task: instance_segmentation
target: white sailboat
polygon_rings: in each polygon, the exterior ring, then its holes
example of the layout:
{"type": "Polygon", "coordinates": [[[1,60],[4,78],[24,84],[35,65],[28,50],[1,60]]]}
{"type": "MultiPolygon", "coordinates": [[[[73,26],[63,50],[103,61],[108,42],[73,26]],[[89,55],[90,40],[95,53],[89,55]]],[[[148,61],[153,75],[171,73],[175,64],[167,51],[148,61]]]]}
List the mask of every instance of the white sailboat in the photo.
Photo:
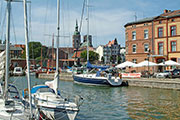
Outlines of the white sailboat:
{"type": "Polygon", "coordinates": [[[57,3],[58,20],[57,27],[57,37],[56,60],[56,72],[54,78],[54,80],[50,82],[46,82],[45,85],[40,85],[34,86],[31,90],[32,98],[33,96],[32,102],[33,106],[34,106],[40,110],[40,117],[43,118],[47,119],[64,120],[74,120],[79,110],[79,100],[77,96],[76,100],[76,104],[75,102],[71,102],[67,99],[62,97],[58,89],[59,85],[59,50],[58,52],[59,44],[59,40],[60,24],[60,20],[59,22],[60,17],[59,13],[60,9],[60,0],[58,0],[57,3]]]}
{"type": "Polygon", "coordinates": [[[83,74],[73,74],[73,78],[75,83],[81,84],[94,85],[106,85],[115,86],[119,86],[123,83],[122,82],[121,74],[116,73],[113,77],[112,73],[104,73],[106,72],[102,73],[105,75],[100,75],[99,71],[95,74],[90,73],[88,72],[88,68],[102,69],[100,70],[102,71],[104,69],[109,68],[106,66],[99,66],[91,65],[89,61],[89,44],[88,46],[89,42],[89,0],[87,0],[87,20],[86,18],[87,22],[87,72],[89,73],[83,74]]]}
{"type": "Polygon", "coordinates": [[[9,56],[10,46],[9,48],[10,44],[10,20],[11,8],[11,4],[12,0],[6,0],[7,2],[7,25],[6,42],[6,47],[5,51],[0,53],[0,78],[1,82],[0,87],[0,119],[9,120],[24,120],[29,118],[29,114],[25,112],[24,105],[21,97],[15,85],[9,84],[9,68],[10,60],[9,56]],[[1,81],[5,78],[5,82],[1,81]]]}

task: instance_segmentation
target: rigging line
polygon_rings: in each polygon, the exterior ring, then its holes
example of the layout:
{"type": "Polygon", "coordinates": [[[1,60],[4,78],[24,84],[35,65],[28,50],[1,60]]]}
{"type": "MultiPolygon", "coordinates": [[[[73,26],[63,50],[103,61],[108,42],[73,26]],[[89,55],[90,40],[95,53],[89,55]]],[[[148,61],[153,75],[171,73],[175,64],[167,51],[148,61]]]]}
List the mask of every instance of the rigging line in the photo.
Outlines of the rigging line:
{"type": "Polygon", "coordinates": [[[98,41],[97,38],[97,24],[99,26],[97,23],[96,19],[95,8],[96,7],[91,7],[92,9],[91,15],[92,17],[92,23],[91,21],[93,28],[92,33],[93,31],[92,35],[93,33],[92,39],[92,43],[93,41],[97,42],[93,45],[97,46],[98,41]]]}
{"type": "Polygon", "coordinates": [[[46,28],[47,23],[47,19],[49,7],[49,2],[50,1],[46,0],[45,10],[44,23],[43,29],[44,27],[43,32],[43,41],[41,42],[44,42],[45,45],[45,36],[44,35],[47,31],[47,26],[46,28]]]}
{"type": "MultiPolygon", "coordinates": [[[[29,5],[29,37],[31,42],[33,40],[32,35],[32,29],[31,16],[31,9],[32,11],[31,6],[31,2],[29,5]]],[[[35,65],[34,61],[35,63],[34,58],[34,43],[32,43],[32,58],[30,59],[33,59],[33,64],[35,65]]]]}
{"type": "MultiPolygon", "coordinates": [[[[3,10],[2,12],[3,8],[3,1],[1,1],[0,6],[1,4],[0,8],[1,6],[0,11],[0,18],[2,18],[2,14],[3,10]]],[[[2,19],[0,19],[0,25],[1,27],[1,23],[2,19]]]]}
{"type": "Polygon", "coordinates": [[[80,23],[79,32],[81,32],[82,26],[83,17],[85,9],[86,1],[87,0],[84,0],[82,12],[81,17],[80,23]]]}
{"type": "Polygon", "coordinates": [[[1,34],[1,40],[2,40],[4,32],[5,26],[4,28],[5,24],[6,18],[7,13],[6,15],[7,11],[7,6],[4,13],[4,18],[2,22],[2,27],[1,31],[2,29],[1,34]]]}
{"type": "MultiPolygon", "coordinates": [[[[69,12],[67,12],[68,26],[68,37],[69,35],[70,36],[70,16],[69,10],[70,12],[69,7],[70,9],[69,4],[69,0],[67,0],[67,11],[69,12]]],[[[68,44],[67,48],[68,47],[67,49],[68,53],[68,57],[69,59],[70,50],[70,46],[69,46],[71,39],[70,37],[69,38],[68,44]]],[[[68,62],[68,67],[69,65],[69,60],[68,62]]]]}
{"type": "Polygon", "coordinates": [[[12,22],[13,30],[15,42],[16,45],[17,43],[16,35],[15,28],[14,20],[12,12],[11,15],[12,21],[11,19],[12,22]]]}
{"type": "MultiPolygon", "coordinates": [[[[61,6],[61,10],[62,20],[61,19],[62,23],[61,21],[62,25],[61,32],[62,30],[61,35],[63,36],[65,36],[66,32],[66,27],[67,29],[66,24],[65,20],[66,21],[67,21],[65,17],[66,17],[65,14],[65,4],[63,0],[60,2],[62,2],[61,6]]],[[[67,45],[66,40],[65,39],[67,38],[63,37],[63,41],[61,37],[60,40],[61,38],[60,43],[61,47],[66,47],[67,45]]],[[[68,35],[68,37],[69,37],[69,36],[68,35]]]]}
{"type": "MultiPolygon", "coordinates": [[[[49,2],[50,1],[46,0],[46,5],[45,16],[44,23],[44,27],[43,31],[44,29],[43,33],[47,32],[46,31],[47,15],[49,6],[49,2]]],[[[43,62],[46,60],[42,58],[44,57],[45,59],[45,55],[43,53],[43,43],[42,43],[41,50],[41,67],[43,67],[43,62]]],[[[43,35],[42,39],[43,37],[43,41],[42,42],[44,42],[45,45],[45,36],[43,35]]]]}

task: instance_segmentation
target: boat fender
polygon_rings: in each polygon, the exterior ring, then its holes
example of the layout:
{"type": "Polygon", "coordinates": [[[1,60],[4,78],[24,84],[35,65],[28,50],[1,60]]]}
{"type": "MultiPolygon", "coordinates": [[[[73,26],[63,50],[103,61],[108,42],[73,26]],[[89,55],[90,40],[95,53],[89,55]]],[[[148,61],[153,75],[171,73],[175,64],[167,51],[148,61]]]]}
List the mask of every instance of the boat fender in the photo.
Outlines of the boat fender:
{"type": "Polygon", "coordinates": [[[119,78],[122,79],[122,75],[123,74],[119,73],[119,78]]]}
{"type": "Polygon", "coordinates": [[[22,94],[24,98],[28,95],[28,88],[24,89],[22,94]]]}

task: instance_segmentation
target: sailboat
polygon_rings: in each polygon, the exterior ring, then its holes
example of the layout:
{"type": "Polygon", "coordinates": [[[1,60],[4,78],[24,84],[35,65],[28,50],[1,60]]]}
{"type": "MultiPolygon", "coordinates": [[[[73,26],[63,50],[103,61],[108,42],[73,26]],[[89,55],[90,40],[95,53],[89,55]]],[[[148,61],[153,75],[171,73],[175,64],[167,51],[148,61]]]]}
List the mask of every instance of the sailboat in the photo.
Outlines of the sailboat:
{"type": "Polygon", "coordinates": [[[59,49],[58,51],[59,45],[59,41],[60,23],[59,21],[60,17],[59,13],[60,9],[60,0],[58,0],[57,3],[58,18],[57,29],[57,37],[56,60],[56,70],[54,78],[54,80],[49,82],[46,82],[45,85],[39,85],[35,86],[31,89],[32,99],[32,105],[40,111],[40,117],[43,118],[47,119],[64,120],[74,120],[79,110],[79,97],[75,97],[76,102],[71,102],[71,101],[67,99],[62,97],[60,91],[58,90],[59,86],[59,68],[58,70],[59,64],[59,49]]]}
{"type": "Polygon", "coordinates": [[[105,85],[116,86],[120,86],[122,83],[122,78],[120,73],[117,73],[113,74],[110,72],[103,72],[103,74],[99,73],[101,72],[108,68],[108,66],[97,66],[90,64],[89,59],[89,0],[87,0],[87,20],[86,18],[87,22],[87,73],[85,74],[73,74],[73,78],[75,83],[81,84],[96,85],[105,85]],[[99,69],[96,74],[93,74],[88,72],[88,68],[93,69],[93,68],[95,69],[99,69]]]}
{"type": "Polygon", "coordinates": [[[11,8],[11,4],[12,0],[7,0],[7,25],[6,42],[6,47],[5,51],[1,52],[0,55],[0,78],[1,82],[0,87],[0,118],[6,120],[24,120],[29,119],[29,115],[26,111],[25,113],[25,106],[24,106],[22,98],[19,93],[18,90],[15,85],[9,83],[9,79],[10,79],[9,75],[9,71],[10,57],[9,59],[10,53],[9,55],[10,47],[10,20],[11,8]],[[5,77],[5,82],[3,82],[3,81],[5,77]]]}

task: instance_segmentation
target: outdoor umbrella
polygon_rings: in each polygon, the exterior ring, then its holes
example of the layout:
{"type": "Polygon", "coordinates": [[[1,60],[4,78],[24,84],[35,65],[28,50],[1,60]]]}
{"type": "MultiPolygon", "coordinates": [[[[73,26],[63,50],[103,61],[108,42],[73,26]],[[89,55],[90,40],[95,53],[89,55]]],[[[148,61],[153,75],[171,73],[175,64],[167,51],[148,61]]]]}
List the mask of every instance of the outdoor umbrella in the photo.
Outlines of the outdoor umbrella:
{"type": "Polygon", "coordinates": [[[145,60],[146,61],[143,61],[133,66],[134,67],[142,67],[147,66],[152,67],[153,66],[157,66],[157,64],[156,63],[145,60]]]}
{"type": "Polygon", "coordinates": [[[135,65],[136,64],[129,61],[127,61],[125,62],[120,64],[114,67],[119,68],[131,67],[135,65]]]}
{"type": "Polygon", "coordinates": [[[163,62],[157,65],[162,66],[180,66],[180,64],[174,61],[170,60],[163,62]]]}

